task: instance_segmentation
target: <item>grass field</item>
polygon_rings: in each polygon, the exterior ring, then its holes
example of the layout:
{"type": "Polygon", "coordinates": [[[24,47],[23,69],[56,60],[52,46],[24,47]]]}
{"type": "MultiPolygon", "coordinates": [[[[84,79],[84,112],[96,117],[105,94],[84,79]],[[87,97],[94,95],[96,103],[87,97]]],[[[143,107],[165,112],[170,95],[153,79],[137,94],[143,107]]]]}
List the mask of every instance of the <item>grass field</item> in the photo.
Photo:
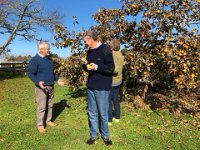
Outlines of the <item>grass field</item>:
{"type": "Polygon", "coordinates": [[[71,92],[65,87],[59,87],[55,84],[54,111],[54,115],[53,119],[59,125],[55,127],[47,127],[47,133],[43,134],[39,134],[36,129],[35,116],[34,87],[33,83],[26,77],[19,77],[21,76],[12,77],[0,76],[0,83],[0,149],[3,150],[84,150],[88,149],[101,150],[105,149],[122,150],[200,150],[200,130],[192,124],[198,121],[196,118],[188,115],[175,116],[165,111],[161,110],[151,111],[152,110],[145,111],[132,109],[124,102],[121,103],[122,111],[122,118],[119,123],[113,123],[110,129],[110,135],[114,145],[110,147],[106,147],[101,139],[99,139],[97,144],[90,146],[84,144],[89,137],[89,132],[87,120],[85,91],[84,89],[77,92],[71,92]],[[64,107],[65,103],[72,107],[64,107]]]}

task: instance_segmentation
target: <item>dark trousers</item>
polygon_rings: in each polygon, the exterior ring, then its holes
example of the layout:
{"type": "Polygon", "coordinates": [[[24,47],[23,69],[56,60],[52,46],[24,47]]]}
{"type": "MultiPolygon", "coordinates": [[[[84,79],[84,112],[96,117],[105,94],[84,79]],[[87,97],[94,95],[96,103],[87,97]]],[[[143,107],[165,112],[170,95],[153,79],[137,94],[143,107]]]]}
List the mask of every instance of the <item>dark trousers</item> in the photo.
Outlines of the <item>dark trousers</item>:
{"type": "Polygon", "coordinates": [[[109,122],[112,122],[113,117],[117,119],[120,119],[120,105],[119,96],[119,92],[120,86],[113,86],[110,92],[109,99],[109,122]]]}

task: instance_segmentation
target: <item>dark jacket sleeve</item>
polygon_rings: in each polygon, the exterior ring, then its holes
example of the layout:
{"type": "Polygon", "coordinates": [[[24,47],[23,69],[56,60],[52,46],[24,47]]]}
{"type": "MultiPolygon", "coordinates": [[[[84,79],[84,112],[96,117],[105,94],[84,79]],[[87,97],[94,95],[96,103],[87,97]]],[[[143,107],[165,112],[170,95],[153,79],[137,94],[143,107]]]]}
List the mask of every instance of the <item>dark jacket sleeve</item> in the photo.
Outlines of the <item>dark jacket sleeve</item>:
{"type": "Polygon", "coordinates": [[[36,84],[38,85],[39,81],[37,79],[37,75],[38,67],[37,60],[36,62],[34,58],[30,60],[32,61],[29,62],[29,67],[28,71],[29,69],[28,74],[29,78],[36,84]]]}
{"type": "Polygon", "coordinates": [[[102,64],[98,65],[98,66],[97,70],[102,73],[107,73],[105,74],[109,73],[107,74],[113,73],[114,69],[114,63],[111,49],[107,46],[105,44],[105,47],[103,49],[104,63],[105,64],[102,64]]]}

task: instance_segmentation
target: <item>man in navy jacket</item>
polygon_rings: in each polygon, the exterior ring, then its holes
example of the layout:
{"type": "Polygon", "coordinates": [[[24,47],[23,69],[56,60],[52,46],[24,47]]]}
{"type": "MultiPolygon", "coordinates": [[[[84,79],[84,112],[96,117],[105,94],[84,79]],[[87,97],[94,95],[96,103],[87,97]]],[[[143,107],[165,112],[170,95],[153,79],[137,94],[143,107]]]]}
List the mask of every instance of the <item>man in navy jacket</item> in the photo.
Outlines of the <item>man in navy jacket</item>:
{"type": "Polygon", "coordinates": [[[53,104],[52,100],[54,95],[54,81],[58,81],[59,86],[60,85],[63,86],[64,84],[63,80],[59,79],[59,81],[58,78],[54,73],[54,65],[52,61],[52,60],[47,57],[49,55],[50,51],[49,44],[43,41],[42,41],[38,43],[38,54],[35,55],[31,60],[29,64],[29,71],[28,75],[31,80],[33,81],[35,85],[36,101],[37,113],[36,111],[37,121],[37,128],[40,133],[45,133],[46,131],[45,126],[46,124],[50,126],[56,126],[56,124],[55,123],[51,121],[52,117],[52,108],[53,104]]]}
{"type": "Polygon", "coordinates": [[[100,129],[101,137],[104,141],[106,145],[112,145],[112,141],[109,138],[108,118],[109,96],[110,90],[112,86],[112,74],[114,70],[114,64],[111,49],[106,45],[98,41],[98,37],[96,33],[90,30],[86,32],[84,36],[84,40],[85,44],[89,47],[89,49],[87,53],[87,58],[82,58],[83,66],[88,73],[87,88],[87,96],[88,112],[88,116],[90,132],[90,138],[87,142],[87,144],[92,145],[90,144],[95,144],[97,139],[98,139],[98,129],[100,129]]]}

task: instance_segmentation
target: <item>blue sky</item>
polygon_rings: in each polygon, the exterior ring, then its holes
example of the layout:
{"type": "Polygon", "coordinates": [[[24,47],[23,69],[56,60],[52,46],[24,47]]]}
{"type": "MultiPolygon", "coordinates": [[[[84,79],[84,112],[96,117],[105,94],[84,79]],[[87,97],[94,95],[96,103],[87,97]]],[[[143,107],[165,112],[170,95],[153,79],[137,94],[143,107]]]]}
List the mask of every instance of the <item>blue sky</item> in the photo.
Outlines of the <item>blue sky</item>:
{"type": "MultiPolygon", "coordinates": [[[[58,9],[60,13],[64,15],[64,20],[63,18],[64,24],[65,26],[70,29],[79,30],[83,27],[87,30],[91,25],[95,25],[95,21],[93,20],[92,15],[98,12],[98,9],[103,7],[108,8],[115,8],[117,9],[121,7],[119,0],[40,0],[43,5],[45,10],[51,10],[58,9]],[[73,24],[73,16],[77,16],[77,18],[79,22],[79,24],[75,26],[73,24]]],[[[37,43],[36,41],[32,42],[29,42],[16,38],[9,46],[8,48],[11,49],[10,55],[30,55],[34,56],[37,52],[37,43]]],[[[70,49],[68,48],[58,49],[55,47],[51,46],[51,52],[57,54],[61,57],[66,57],[70,55],[70,49]]],[[[41,31],[39,34],[39,38],[41,38],[47,40],[51,42],[54,42],[53,35],[50,33],[45,31],[41,31]]],[[[6,36],[4,34],[3,38],[1,34],[0,40],[0,44],[2,44],[5,40],[6,36]]]]}
{"type": "MultiPolygon", "coordinates": [[[[79,30],[83,27],[87,29],[88,28],[92,25],[95,25],[95,21],[92,19],[92,15],[99,11],[98,10],[98,9],[103,7],[108,8],[120,8],[121,6],[119,0],[41,0],[41,3],[45,5],[44,6],[45,10],[59,9],[60,13],[65,15],[64,19],[64,23],[66,27],[72,29],[79,30]],[[73,21],[72,16],[77,16],[79,23],[79,25],[73,26],[73,21]]],[[[35,55],[37,52],[37,42],[28,42],[17,38],[9,45],[9,49],[11,49],[10,55],[35,55]]],[[[56,48],[51,46],[51,52],[57,54],[61,57],[65,57],[70,55],[70,50],[69,48],[59,49],[56,48]]],[[[40,32],[39,36],[43,39],[48,40],[53,43],[53,35],[48,32],[42,31],[44,32],[40,32]]],[[[0,44],[1,44],[5,38],[4,36],[0,42],[0,44]]]]}

